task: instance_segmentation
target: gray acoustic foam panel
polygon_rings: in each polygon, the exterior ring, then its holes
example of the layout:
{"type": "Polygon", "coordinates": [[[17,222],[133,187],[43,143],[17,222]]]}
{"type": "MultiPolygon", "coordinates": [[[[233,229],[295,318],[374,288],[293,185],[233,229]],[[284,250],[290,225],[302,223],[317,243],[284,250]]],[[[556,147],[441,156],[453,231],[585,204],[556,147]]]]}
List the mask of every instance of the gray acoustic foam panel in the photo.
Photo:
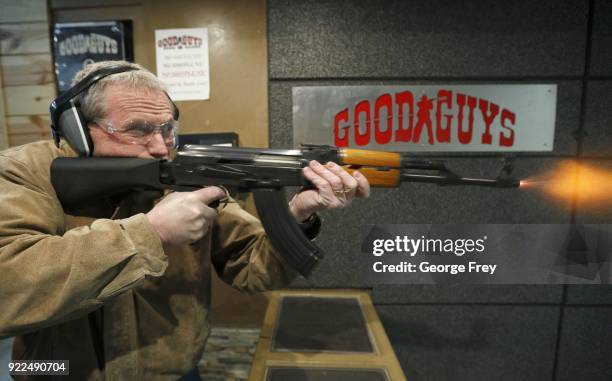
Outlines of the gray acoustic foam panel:
{"type": "Polygon", "coordinates": [[[607,381],[612,380],[612,307],[566,307],[563,316],[556,381],[573,381],[577,380],[600,381],[607,381]]]}
{"type": "Polygon", "coordinates": [[[603,76],[612,76],[612,2],[608,0],[594,0],[593,26],[591,40],[591,50],[590,75],[603,76]]]}
{"type": "Polygon", "coordinates": [[[408,380],[415,381],[435,380],[440,381],[454,381],[459,380],[482,381],[551,380],[552,376],[559,311],[559,307],[509,306],[437,306],[407,305],[405,306],[378,306],[377,310],[387,333],[408,380]]]}
{"type": "MultiPolygon", "coordinates": [[[[587,85],[586,113],[585,124],[584,128],[586,133],[583,145],[583,153],[586,155],[603,155],[612,156],[612,108],[611,104],[612,96],[612,79],[604,81],[589,81],[587,85]]],[[[607,64],[612,68],[612,57],[607,64]]]]}
{"type": "Polygon", "coordinates": [[[278,320],[278,325],[274,331],[272,347],[272,351],[324,351],[347,352],[372,353],[373,349],[366,323],[361,307],[357,298],[300,297],[292,296],[285,296],[282,300],[278,320]]]}
{"type": "MultiPolygon", "coordinates": [[[[432,223],[436,224],[455,223],[459,224],[498,223],[568,223],[570,219],[569,204],[566,208],[548,199],[542,193],[513,189],[494,189],[475,187],[442,187],[431,184],[408,183],[394,189],[373,189],[369,200],[356,200],[350,208],[327,212],[322,215],[323,227],[316,242],[328,254],[310,276],[309,284],[324,287],[370,287],[362,277],[358,264],[363,263],[361,251],[361,241],[367,232],[363,225],[384,224],[419,224],[432,223]]],[[[458,172],[476,176],[496,173],[499,169],[499,161],[488,158],[454,158],[449,161],[450,167],[458,172]]],[[[538,159],[518,158],[515,164],[515,175],[522,178],[551,169],[555,163],[555,159],[538,159]]]]}
{"type": "MultiPolygon", "coordinates": [[[[568,285],[566,303],[571,304],[603,304],[612,305],[612,285],[568,285]]],[[[593,224],[612,224],[612,207],[609,199],[607,205],[600,205],[599,203],[591,204],[586,204],[580,201],[577,203],[576,218],[576,223],[593,224]]],[[[612,174],[612,160],[594,160],[586,162],[586,165],[592,166],[612,174]]],[[[600,263],[601,269],[610,268],[609,263],[600,263]]],[[[604,190],[610,192],[612,195],[612,190],[604,190]]],[[[605,134],[601,134],[603,139],[605,134]]],[[[610,133],[612,133],[612,124],[611,129],[610,133]]]]}
{"type": "MultiPolygon", "coordinates": [[[[301,279],[294,283],[294,287],[346,287],[368,287],[356,269],[360,254],[361,224],[439,223],[569,223],[569,209],[561,207],[539,193],[513,190],[461,187],[441,187],[429,184],[403,184],[399,189],[375,189],[368,201],[358,200],[347,210],[329,212],[323,215],[324,225],[317,242],[328,254],[308,280],[301,279]]],[[[312,83],[288,81],[270,82],[270,143],[272,147],[281,148],[291,147],[293,142],[292,117],[292,86],[315,85],[328,85],[389,84],[394,82],[353,81],[312,83]]],[[[559,83],[554,154],[574,154],[577,150],[573,134],[578,127],[581,86],[580,81],[565,81],[559,83]]],[[[468,158],[453,157],[447,159],[449,166],[462,174],[478,176],[496,176],[503,165],[502,157],[481,157],[477,154],[470,154],[468,158]]],[[[556,159],[538,158],[526,158],[518,153],[515,165],[515,175],[523,178],[551,169],[556,165],[556,159]]]]}
{"type": "Polygon", "coordinates": [[[372,296],[374,303],[378,305],[387,304],[479,304],[483,303],[502,304],[558,304],[562,301],[563,285],[558,285],[377,285],[373,287],[372,296]]]}
{"type": "Polygon", "coordinates": [[[421,1],[373,0],[331,1],[270,0],[268,4],[269,78],[312,78],[454,76],[466,77],[499,76],[550,76],[579,75],[583,73],[588,10],[588,1],[526,0],[513,0],[501,2],[492,0],[455,1],[451,0],[421,1]]]}
{"type": "Polygon", "coordinates": [[[310,368],[303,367],[299,368],[286,368],[270,367],[267,372],[266,381],[388,381],[387,377],[382,369],[332,369],[310,368]]]}
{"type": "MultiPolygon", "coordinates": [[[[612,305],[612,285],[569,285],[567,293],[567,304],[603,304],[612,305]]],[[[587,223],[612,224],[612,209],[610,200],[608,200],[607,205],[591,204],[586,204],[583,202],[577,202],[576,221],[579,223],[587,223]]],[[[612,160],[596,160],[594,161],[589,161],[587,165],[596,167],[600,170],[604,170],[612,174],[612,160]]],[[[610,271],[610,263],[601,263],[600,268],[604,271],[610,271]]],[[[610,133],[612,133],[612,119],[610,119],[610,133]]],[[[600,134],[603,140],[605,134],[600,134]]],[[[612,190],[607,190],[611,195],[612,190]]]]}
{"type": "Polygon", "coordinates": [[[612,285],[568,285],[566,303],[573,305],[596,305],[600,304],[612,306],[612,285]]]}

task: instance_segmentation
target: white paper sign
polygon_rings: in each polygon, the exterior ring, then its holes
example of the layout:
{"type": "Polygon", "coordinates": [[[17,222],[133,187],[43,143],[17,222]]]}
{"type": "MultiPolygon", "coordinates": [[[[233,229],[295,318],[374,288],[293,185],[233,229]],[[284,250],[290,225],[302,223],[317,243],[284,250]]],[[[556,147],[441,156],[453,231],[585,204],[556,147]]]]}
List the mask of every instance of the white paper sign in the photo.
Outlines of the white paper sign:
{"type": "Polygon", "coordinates": [[[208,39],[207,28],[190,28],[188,29],[172,29],[156,30],[155,34],[157,69],[157,77],[168,86],[169,94],[174,101],[186,100],[207,100],[210,96],[210,82],[208,52],[208,39]]]}

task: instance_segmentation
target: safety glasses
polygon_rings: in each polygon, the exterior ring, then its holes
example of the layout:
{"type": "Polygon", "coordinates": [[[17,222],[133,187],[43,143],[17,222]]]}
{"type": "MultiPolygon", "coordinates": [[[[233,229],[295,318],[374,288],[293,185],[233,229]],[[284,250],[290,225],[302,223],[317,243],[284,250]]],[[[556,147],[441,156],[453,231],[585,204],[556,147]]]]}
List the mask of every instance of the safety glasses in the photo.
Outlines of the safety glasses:
{"type": "Polygon", "coordinates": [[[118,140],[124,143],[142,145],[148,145],[155,135],[159,134],[167,146],[172,147],[176,146],[179,122],[175,120],[171,120],[158,124],[143,120],[130,120],[121,124],[121,127],[116,127],[111,120],[104,119],[95,119],[93,123],[118,140]]]}

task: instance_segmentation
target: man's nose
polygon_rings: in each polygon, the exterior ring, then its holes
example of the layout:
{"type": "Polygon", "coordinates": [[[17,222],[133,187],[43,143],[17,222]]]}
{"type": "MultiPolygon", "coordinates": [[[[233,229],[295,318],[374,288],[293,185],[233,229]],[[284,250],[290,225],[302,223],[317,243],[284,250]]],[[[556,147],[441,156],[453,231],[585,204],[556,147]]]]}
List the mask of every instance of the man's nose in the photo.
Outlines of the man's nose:
{"type": "Polygon", "coordinates": [[[151,138],[147,146],[148,151],[150,155],[154,157],[159,158],[167,157],[169,154],[169,149],[165,142],[163,137],[159,131],[156,131],[151,138]]]}

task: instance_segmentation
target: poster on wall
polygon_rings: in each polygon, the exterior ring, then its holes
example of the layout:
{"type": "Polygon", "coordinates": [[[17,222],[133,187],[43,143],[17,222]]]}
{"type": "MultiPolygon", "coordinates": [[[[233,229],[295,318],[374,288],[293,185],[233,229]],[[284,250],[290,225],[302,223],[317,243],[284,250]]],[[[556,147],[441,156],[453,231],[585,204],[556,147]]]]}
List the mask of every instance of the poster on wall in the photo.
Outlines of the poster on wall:
{"type": "Polygon", "coordinates": [[[157,73],[158,78],[167,85],[169,94],[174,101],[193,100],[207,100],[210,96],[210,79],[208,53],[208,34],[206,28],[190,28],[186,29],[173,29],[155,30],[157,73]]]}
{"type": "Polygon", "coordinates": [[[54,59],[57,87],[60,94],[70,88],[72,79],[77,72],[89,64],[96,62],[108,60],[122,60],[133,61],[133,49],[132,22],[128,20],[114,21],[77,22],[65,23],[55,23],[53,30],[53,39],[54,59]]]}
{"type": "Polygon", "coordinates": [[[309,86],[293,88],[293,134],[295,147],[302,143],[325,144],[334,146],[410,152],[489,152],[552,151],[554,143],[557,95],[557,84],[455,84],[389,86],[309,86]]]}

